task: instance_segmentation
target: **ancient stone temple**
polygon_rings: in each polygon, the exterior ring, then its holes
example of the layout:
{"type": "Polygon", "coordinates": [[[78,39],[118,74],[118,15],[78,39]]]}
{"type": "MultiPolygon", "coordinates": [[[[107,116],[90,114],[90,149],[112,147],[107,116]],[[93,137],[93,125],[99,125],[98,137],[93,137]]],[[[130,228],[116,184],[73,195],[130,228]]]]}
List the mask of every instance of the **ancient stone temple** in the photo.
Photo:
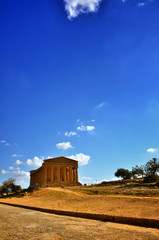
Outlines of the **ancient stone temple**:
{"type": "Polygon", "coordinates": [[[58,158],[45,159],[41,167],[35,170],[30,171],[30,187],[39,186],[45,187],[46,186],[55,186],[62,185],[60,186],[75,185],[81,185],[78,181],[78,161],[74,160],[64,157],[56,157],[58,158]]]}

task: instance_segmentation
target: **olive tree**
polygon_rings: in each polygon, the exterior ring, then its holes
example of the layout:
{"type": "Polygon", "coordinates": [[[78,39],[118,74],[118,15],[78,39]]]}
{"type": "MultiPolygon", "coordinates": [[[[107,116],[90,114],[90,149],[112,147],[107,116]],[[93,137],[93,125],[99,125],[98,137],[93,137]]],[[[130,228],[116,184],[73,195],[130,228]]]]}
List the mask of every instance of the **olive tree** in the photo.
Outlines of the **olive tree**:
{"type": "Polygon", "coordinates": [[[121,177],[123,179],[130,179],[131,177],[131,173],[128,169],[120,168],[118,169],[117,170],[115,173],[116,178],[117,177],[121,177]]]}
{"type": "Polygon", "coordinates": [[[153,181],[156,181],[158,177],[157,173],[159,173],[159,159],[155,158],[152,158],[154,159],[148,161],[146,164],[144,170],[145,168],[145,181],[151,181],[149,182],[153,181]]]}
{"type": "Polygon", "coordinates": [[[9,179],[3,182],[0,188],[0,192],[1,194],[8,193],[6,194],[11,193],[15,193],[21,190],[21,186],[15,184],[15,179],[11,178],[9,178],[9,179]]]}
{"type": "Polygon", "coordinates": [[[135,165],[137,166],[133,167],[131,172],[133,177],[138,176],[142,176],[142,179],[145,174],[144,166],[142,164],[141,166],[135,165]]]}

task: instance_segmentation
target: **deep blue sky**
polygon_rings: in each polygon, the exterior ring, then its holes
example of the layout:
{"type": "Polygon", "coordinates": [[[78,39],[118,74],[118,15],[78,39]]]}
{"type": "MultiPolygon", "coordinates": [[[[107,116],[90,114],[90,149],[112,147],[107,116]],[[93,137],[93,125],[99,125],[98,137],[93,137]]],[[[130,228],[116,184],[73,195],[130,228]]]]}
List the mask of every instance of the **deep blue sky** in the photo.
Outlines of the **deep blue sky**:
{"type": "Polygon", "coordinates": [[[24,186],[28,184],[28,170],[35,169],[39,166],[35,164],[28,166],[27,159],[33,160],[35,156],[40,159],[59,156],[72,156],[81,153],[90,157],[89,161],[79,168],[80,181],[85,182],[88,176],[88,182],[100,181],[104,179],[112,179],[117,168],[123,167],[129,169],[137,164],[143,164],[154,156],[158,158],[159,140],[159,46],[159,2],[146,0],[142,1],[145,5],[139,6],[139,0],[128,0],[124,3],[120,0],[103,0],[95,13],[81,14],[69,20],[63,0],[0,0],[0,108],[1,112],[0,125],[0,183],[9,177],[16,177],[18,182],[24,186]],[[55,144],[69,142],[74,148],[60,149],[55,144]],[[77,132],[75,136],[65,136],[65,132],[77,132]],[[85,131],[76,130],[83,125],[85,131]],[[93,127],[92,131],[88,131],[87,125],[93,127]],[[20,160],[22,164],[15,164],[16,160],[20,160]],[[23,155],[13,157],[12,154],[23,155]],[[148,152],[149,147],[153,149],[148,152]]]}

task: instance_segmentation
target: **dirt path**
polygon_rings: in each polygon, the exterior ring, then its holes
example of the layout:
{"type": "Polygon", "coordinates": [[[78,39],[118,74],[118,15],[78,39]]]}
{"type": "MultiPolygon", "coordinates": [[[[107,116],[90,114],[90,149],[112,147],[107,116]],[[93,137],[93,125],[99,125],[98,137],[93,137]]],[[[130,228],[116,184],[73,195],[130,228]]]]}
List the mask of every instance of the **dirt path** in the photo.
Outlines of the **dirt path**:
{"type": "Polygon", "coordinates": [[[24,239],[31,240],[37,239],[56,240],[87,240],[91,239],[96,240],[100,239],[109,240],[114,240],[127,239],[132,240],[136,239],[141,240],[155,240],[159,239],[159,230],[153,229],[144,228],[112,223],[107,222],[107,223],[102,222],[93,220],[86,220],[84,219],[60,216],[23,209],[20,208],[2,205],[0,203],[0,240],[20,240],[24,239]]]}

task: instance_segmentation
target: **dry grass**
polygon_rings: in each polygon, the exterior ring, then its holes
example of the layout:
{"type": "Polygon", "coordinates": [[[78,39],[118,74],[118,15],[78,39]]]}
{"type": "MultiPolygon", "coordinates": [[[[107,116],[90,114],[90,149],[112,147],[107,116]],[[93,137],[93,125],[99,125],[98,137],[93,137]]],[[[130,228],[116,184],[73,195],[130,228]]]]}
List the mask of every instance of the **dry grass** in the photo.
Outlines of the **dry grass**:
{"type": "Polygon", "coordinates": [[[67,189],[63,188],[43,188],[34,192],[23,197],[15,198],[0,199],[1,202],[6,202],[38,207],[54,209],[61,210],[73,211],[82,212],[96,213],[107,214],[118,216],[135,217],[148,218],[159,219],[159,197],[143,197],[129,196],[107,195],[89,195],[85,193],[81,192],[76,188],[72,188],[67,189]]]}
{"type": "Polygon", "coordinates": [[[78,192],[80,192],[85,193],[91,195],[111,195],[132,196],[149,197],[159,197],[159,188],[155,188],[137,187],[132,185],[126,184],[122,185],[106,186],[95,186],[79,187],[75,187],[71,189],[78,192]]]}

